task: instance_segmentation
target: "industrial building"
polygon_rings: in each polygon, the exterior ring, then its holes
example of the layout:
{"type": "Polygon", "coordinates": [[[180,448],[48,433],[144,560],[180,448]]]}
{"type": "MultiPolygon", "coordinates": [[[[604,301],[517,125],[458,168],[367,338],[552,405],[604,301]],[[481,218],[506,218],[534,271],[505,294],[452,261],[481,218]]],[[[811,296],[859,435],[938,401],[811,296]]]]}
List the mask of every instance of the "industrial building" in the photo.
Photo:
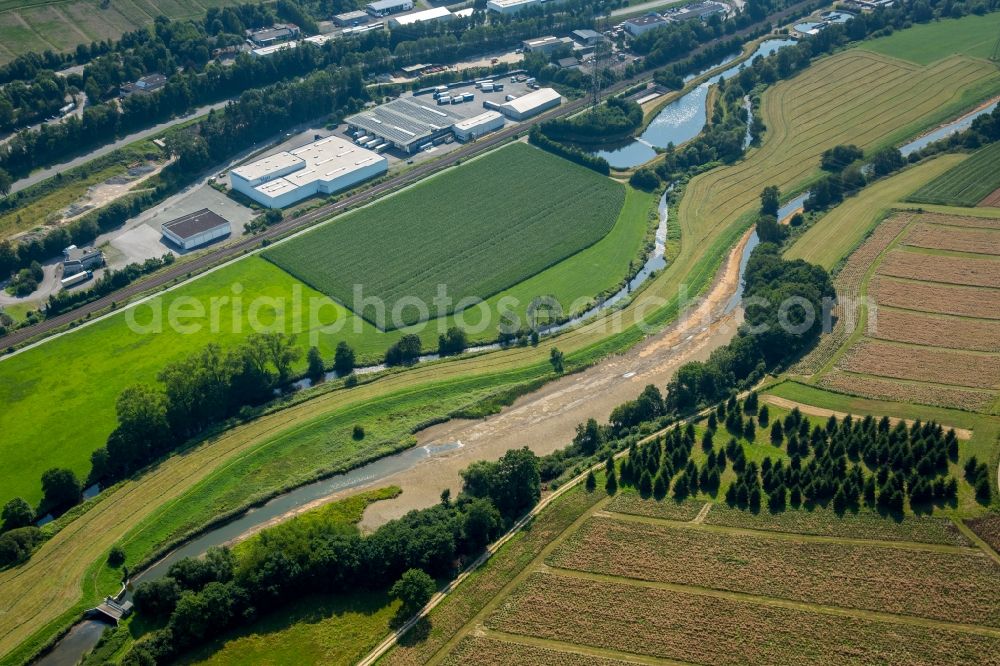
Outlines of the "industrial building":
{"type": "Polygon", "coordinates": [[[339,27],[347,27],[361,25],[365,24],[370,20],[370,16],[367,12],[360,10],[356,10],[333,16],[333,22],[339,27]]]}
{"type": "Polygon", "coordinates": [[[664,13],[664,18],[671,21],[681,22],[694,19],[704,19],[712,15],[726,13],[727,7],[721,3],[710,1],[705,1],[684,6],[664,13]]]}
{"type": "Polygon", "coordinates": [[[463,9],[454,11],[453,16],[457,18],[468,18],[472,17],[475,12],[475,9],[471,7],[463,9]]]}
{"type": "Polygon", "coordinates": [[[412,0],[377,0],[366,5],[366,10],[371,16],[378,17],[384,17],[393,14],[413,10],[414,4],[412,0]]]}
{"type": "Polygon", "coordinates": [[[352,132],[360,131],[366,136],[379,139],[407,153],[414,153],[435,140],[448,134],[452,126],[462,118],[440,106],[433,108],[421,104],[410,98],[399,98],[349,117],[345,121],[352,132]]]}
{"type": "Polygon", "coordinates": [[[627,32],[634,37],[637,37],[652,30],[666,26],[669,22],[661,16],[657,14],[651,14],[631,19],[624,22],[624,27],[627,32]]]}
{"type": "Polygon", "coordinates": [[[438,7],[430,9],[388,19],[388,29],[396,29],[412,25],[423,22],[449,20],[453,18],[452,13],[445,7],[438,7]]]}
{"type": "Polygon", "coordinates": [[[231,234],[230,222],[206,208],[165,223],[161,227],[163,235],[170,241],[185,250],[190,250],[231,234]]]}
{"type": "Polygon", "coordinates": [[[289,152],[280,152],[230,171],[230,184],[233,189],[270,208],[283,208],[304,198],[318,194],[333,194],[388,171],[388,163],[385,157],[338,137],[330,136],[289,152]]]}
{"type": "Polygon", "coordinates": [[[453,125],[453,131],[457,140],[464,142],[474,140],[484,135],[502,128],[505,124],[505,120],[502,114],[495,111],[487,111],[479,115],[458,122],[453,125]]]}
{"type": "Polygon", "coordinates": [[[552,36],[541,37],[522,41],[522,47],[525,53],[539,52],[548,55],[559,48],[564,47],[572,48],[573,44],[572,40],[568,38],[559,38],[552,36]]]}
{"type": "Polygon", "coordinates": [[[559,93],[551,88],[542,88],[500,105],[499,110],[506,116],[514,120],[519,121],[529,118],[542,112],[560,105],[562,99],[559,93]]]}
{"type": "Polygon", "coordinates": [[[588,29],[572,30],[572,38],[578,43],[584,46],[593,46],[604,41],[605,41],[605,36],[596,31],[588,29]]]}
{"type": "Polygon", "coordinates": [[[247,30],[246,35],[249,41],[257,47],[266,47],[283,42],[291,41],[297,39],[300,34],[299,26],[289,23],[287,24],[276,24],[269,28],[257,30],[247,30]]]}
{"type": "Polygon", "coordinates": [[[326,43],[335,39],[335,35],[331,34],[321,34],[318,35],[307,37],[302,40],[304,42],[313,44],[319,47],[323,46],[326,43]]]}
{"type": "Polygon", "coordinates": [[[282,42],[270,46],[254,49],[250,52],[253,57],[268,57],[280,51],[297,48],[298,44],[297,42],[282,42]]]}
{"type": "Polygon", "coordinates": [[[526,8],[540,4],[541,0],[488,0],[487,5],[487,9],[501,14],[514,14],[526,8]]]}

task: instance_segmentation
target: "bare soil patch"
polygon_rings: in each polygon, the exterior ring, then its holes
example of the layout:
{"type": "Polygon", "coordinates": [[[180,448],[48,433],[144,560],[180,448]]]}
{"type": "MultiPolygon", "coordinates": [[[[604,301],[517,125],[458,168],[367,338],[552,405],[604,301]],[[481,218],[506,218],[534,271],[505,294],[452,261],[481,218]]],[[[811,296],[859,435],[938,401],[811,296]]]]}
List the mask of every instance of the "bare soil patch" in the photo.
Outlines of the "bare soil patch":
{"type": "Polygon", "coordinates": [[[968,526],[995,551],[1000,553],[1000,515],[991,514],[980,518],[968,519],[965,521],[968,526]]]}
{"type": "Polygon", "coordinates": [[[904,243],[908,245],[926,248],[983,254],[1000,255],[1000,232],[994,230],[948,227],[939,225],[919,224],[908,233],[904,243]]]}
{"type": "Polygon", "coordinates": [[[996,586],[997,570],[993,561],[979,551],[944,552],[903,549],[885,546],[807,541],[734,533],[722,533],[665,524],[647,524],[594,516],[550,555],[546,563],[557,567],[657,582],[680,584],[826,605],[1000,627],[1000,587],[996,586]]]}
{"type": "Polygon", "coordinates": [[[969,411],[988,412],[996,398],[995,394],[983,391],[923,384],[911,384],[885,379],[847,374],[834,370],[820,379],[819,386],[850,394],[876,399],[880,399],[962,409],[969,411]]]}
{"type": "Polygon", "coordinates": [[[843,369],[852,372],[898,379],[911,380],[967,387],[992,389],[1000,386],[1000,356],[912,346],[897,345],[871,340],[866,340],[853,346],[837,364],[843,369]]]}
{"type": "Polygon", "coordinates": [[[928,282],[902,281],[887,277],[878,277],[872,283],[868,294],[880,305],[936,313],[1000,320],[1000,293],[981,288],[943,285],[928,282]]]}
{"type": "Polygon", "coordinates": [[[926,315],[902,310],[878,309],[876,317],[869,314],[867,336],[878,339],[954,349],[991,352],[1000,351],[1000,321],[967,319],[926,315]]]}
{"type": "Polygon", "coordinates": [[[817,665],[838,664],[1000,664],[1000,639],[982,635],[774,606],[729,598],[638,587],[622,583],[582,580],[560,575],[538,573],[529,578],[487,621],[487,626],[503,631],[695,663],[728,665],[759,664],[817,665]]]}
{"type": "Polygon", "coordinates": [[[979,202],[978,207],[1000,207],[1000,187],[996,190],[995,190],[981,201],[979,202]]]}
{"type": "Polygon", "coordinates": [[[879,274],[904,278],[973,286],[1000,288],[1000,261],[990,258],[961,258],[895,250],[890,252],[879,268],[879,274]]]}

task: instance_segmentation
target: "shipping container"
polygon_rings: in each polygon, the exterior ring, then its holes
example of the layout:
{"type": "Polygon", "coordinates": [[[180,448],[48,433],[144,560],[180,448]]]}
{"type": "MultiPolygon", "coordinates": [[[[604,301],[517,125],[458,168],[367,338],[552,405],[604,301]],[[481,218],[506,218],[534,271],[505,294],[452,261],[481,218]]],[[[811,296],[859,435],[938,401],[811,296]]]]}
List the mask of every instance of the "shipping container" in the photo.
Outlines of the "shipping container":
{"type": "Polygon", "coordinates": [[[437,101],[438,105],[445,105],[450,103],[452,99],[448,96],[441,96],[443,97],[439,97],[437,101]]]}
{"type": "Polygon", "coordinates": [[[463,103],[464,99],[462,95],[457,95],[451,98],[451,103],[452,105],[459,104],[463,103]]]}
{"type": "Polygon", "coordinates": [[[495,83],[493,86],[493,90],[496,91],[501,91],[505,88],[503,83],[495,83]]]}
{"type": "Polygon", "coordinates": [[[377,138],[370,141],[365,144],[365,148],[370,149],[371,149],[378,145],[381,141],[381,140],[377,138]]]}
{"type": "Polygon", "coordinates": [[[483,84],[482,88],[483,92],[493,92],[494,88],[493,83],[488,83],[490,84],[483,84]]]}
{"type": "Polygon", "coordinates": [[[533,77],[529,78],[528,78],[524,81],[529,85],[534,84],[536,81],[537,80],[533,77]]]}

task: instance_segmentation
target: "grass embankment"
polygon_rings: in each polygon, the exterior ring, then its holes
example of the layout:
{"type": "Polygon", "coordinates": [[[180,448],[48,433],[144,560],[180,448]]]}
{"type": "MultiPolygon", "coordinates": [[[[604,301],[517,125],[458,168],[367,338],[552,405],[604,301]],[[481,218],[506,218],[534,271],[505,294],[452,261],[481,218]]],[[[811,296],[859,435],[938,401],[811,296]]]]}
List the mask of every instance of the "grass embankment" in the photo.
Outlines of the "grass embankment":
{"type": "Polygon", "coordinates": [[[912,202],[973,207],[1000,187],[1000,142],[996,142],[981,149],[956,166],[929,182],[907,198],[912,202]]]}
{"type": "MultiPolygon", "coordinates": [[[[879,77],[864,77],[872,59],[849,52],[825,60],[793,80],[781,84],[764,95],[768,131],[761,149],[753,151],[743,163],[709,172],[692,180],[676,218],[682,239],[676,259],[651,282],[622,313],[611,314],[533,348],[516,349],[414,369],[350,391],[336,391],[300,407],[265,418],[228,433],[182,457],[171,458],[137,483],[126,484],[121,495],[99,505],[105,507],[102,526],[88,513],[41,549],[18,577],[27,583],[0,619],[0,652],[6,654],[33,634],[30,642],[44,640],[46,631],[15,625],[14,617],[34,617],[32,628],[49,626],[49,633],[72,617],[71,607],[81,598],[77,587],[89,563],[98,561],[121,535],[149,521],[154,505],[179,502],[185,493],[217,469],[223,476],[234,459],[267,444],[305,417],[328,416],[359,401],[390,393],[433,392],[433,381],[483,380],[504,383],[503,374],[523,367],[518,382],[546,376],[549,350],[557,345],[572,363],[588,362],[628,347],[645,335],[632,322],[643,315],[651,326],[662,326],[677,316],[679,288],[683,285],[691,297],[705,290],[727,253],[748,225],[761,188],[776,183],[786,191],[801,189],[817,176],[820,152],[837,143],[874,145],[939,122],[947,112],[947,100],[962,100],[961,89],[979,90],[1000,79],[994,71],[980,68],[979,75],[961,79],[955,73],[935,79],[940,98],[936,104],[894,103],[901,90],[911,90],[929,79],[927,70],[908,69],[905,81],[887,88],[879,77]],[[861,94],[868,101],[857,108],[844,102],[861,94]],[[45,585],[51,571],[61,572],[56,586],[45,585]],[[833,110],[839,103],[849,117],[838,119],[833,110]],[[881,114],[879,124],[869,122],[872,112],[881,114]],[[799,86],[812,92],[803,96],[793,94],[799,86]]],[[[83,586],[88,599],[100,594],[92,575],[83,586]]],[[[243,484],[248,497],[264,490],[243,484]]]]}
{"type": "Polygon", "coordinates": [[[381,328],[396,328],[396,322],[387,320],[400,301],[418,299],[427,310],[421,318],[413,307],[403,310],[407,323],[450,312],[467,298],[485,299],[531,277],[601,240],[610,232],[624,203],[625,186],[523,143],[515,143],[460,168],[449,170],[374,206],[367,207],[264,252],[263,256],[309,285],[358,311],[356,290],[362,287],[365,298],[379,298],[382,308],[364,308],[358,313],[381,328]],[[443,284],[452,303],[444,307],[436,306],[435,297],[443,284]]]}
{"type": "MultiPolygon", "coordinates": [[[[356,351],[361,363],[379,362],[386,349],[410,328],[385,334],[340,304],[299,281],[261,257],[250,256],[128,310],[0,362],[0,401],[7,407],[0,415],[0,430],[9,433],[0,447],[10,464],[0,475],[0,503],[16,495],[34,502],[40,498],[39,475],[51,466],[67,466],[83,477],[88,473],[90,453],[102,444],[114,426],[114,401],[125,387],[138,383],[154,384],[157,373],[169,362],[182,358],[210,343],[232,346],[256,330],[279,330],[295,334],[302,349],[316,343],[327,360],[340,340],[347,341],[356,351]],[[205,316],[188,318],[182,314],[198,307],[205,316]],[[177,328],[171,326],[171,310],[180,314],[177,328]],[[154,327],[158,315],[162,328],[154,327]]],[[[521,282],[488,301],[493,324],[469,334],[474,341],[493,340],[496,335],[498,303],[502,297],[517,299],[519,317],[535,296],[553,295],[569,309],[576,299],[588,299],[619,284],[639,255],[654,219],[656,196],[627,187],[624,203],[610,232],[594,244],[562,262],[521,282]]],[[[438,335],[456,322],[445,317],[419,330],[425,348],[434,349],[438,335]]],[[[471,328],[479,322],[479,312],[465,316],[462,323],[471,328]]],[[[548,185],[539,179],[534,193],[543,200],[548,185]]],[[[411,256],[414,267],[422,260],[419,254],[411,256]]],[[[376,214],[382,203],[366,209],[376,214]]],[[[405,220],[393,219],[393,224],[407,224],[405,220]]],[[[540,154],[535,148],[522,148],[540,154]]]]}

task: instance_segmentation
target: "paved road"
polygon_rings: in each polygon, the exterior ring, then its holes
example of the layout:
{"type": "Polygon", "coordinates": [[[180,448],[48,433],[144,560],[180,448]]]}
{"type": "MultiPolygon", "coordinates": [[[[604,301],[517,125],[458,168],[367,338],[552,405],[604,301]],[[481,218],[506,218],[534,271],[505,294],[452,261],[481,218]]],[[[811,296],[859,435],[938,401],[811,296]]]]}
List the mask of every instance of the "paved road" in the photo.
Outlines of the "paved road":
{"type": "MultiPolygon", "coordinates": [[[[589,101],[587,97],[563,105],[519,125],[502,130],[447,154],[439,160],[419,165],[406,172],[339,201],[321,207],[294,219],[288,219],[255,236],[249,236],[188,261],[179,263],[90,303],[30,326],[12,332],[0,339],[0,347],[14,347],[77,320],[109,308],[114,303],[120,303],[140,294],[186,278],[225,261],[238,257],[246,250],[255,249],[265,239],[271,240],[302,229],[345,210],[361,205],[392,191],[397,190],[477,154],[490,150],[510,140],[533,125],[558,116],[571,114],[585,108],[589,101]]],[[[652,76],[650,72],[645,72],[603,91],[605,98],[652,76]]],[[[693,56],[724,39],[746,36],[760,25],[756,24],[706,44],[688,54],[693,56]]],[[[779,23],[812,0],[805,0],[769,16],[770,21],[779,23]]]]}
{"type": "Polygon", "coordinates": [[[90,161],[108,154],[133,142],[153,136],[172,126],[188,121],[195,117],[207,114],[210,110],[223,108],[227,105],[229,100],[216,103],[198,108],[184,116],[174,118],[146,129],[134,133],[63,163],[57,164],[34,172],[30,175],[15,182],[11,189],[11,193],[15,193],[53,176],[90,161]]]}

